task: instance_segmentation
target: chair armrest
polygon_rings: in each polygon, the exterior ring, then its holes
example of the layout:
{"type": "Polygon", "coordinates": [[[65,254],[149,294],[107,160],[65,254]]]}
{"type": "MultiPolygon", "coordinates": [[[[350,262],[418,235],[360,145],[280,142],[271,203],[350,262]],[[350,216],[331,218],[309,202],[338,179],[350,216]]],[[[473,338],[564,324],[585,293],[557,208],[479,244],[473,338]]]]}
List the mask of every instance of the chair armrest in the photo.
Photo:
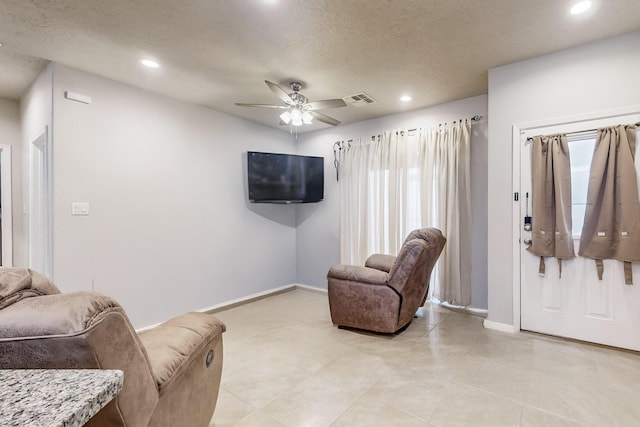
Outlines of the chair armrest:
{"type": "Polygon", "coordinates": [[[396,260],[396,256],[383,254],[373,254],[367,259],[365,263],[365,267],[373,268],[378,270],[383,271],[388,273],[391,269],[396,260]]]}
{"type": "Polygon", "coordinates": [[[225,325],[213,315],[197,312],[191,312],[171,319],[154,328],[140,332],[138,336],[147,353],[151,367],[157,382],[160,392],[174,381],[189,364],[194,357],[198,357],[204,348],[216,337],[222,334],[226,329],[225,325]]]}
{"type": "Polygon", "coordinates": [[[389,273],[372,268],[359,266],[345,265],[335,265],[329,271],[327,277],[330,279],[334,279],[358,282],[376,285],[388,285],[388,274],[389,273]]]}

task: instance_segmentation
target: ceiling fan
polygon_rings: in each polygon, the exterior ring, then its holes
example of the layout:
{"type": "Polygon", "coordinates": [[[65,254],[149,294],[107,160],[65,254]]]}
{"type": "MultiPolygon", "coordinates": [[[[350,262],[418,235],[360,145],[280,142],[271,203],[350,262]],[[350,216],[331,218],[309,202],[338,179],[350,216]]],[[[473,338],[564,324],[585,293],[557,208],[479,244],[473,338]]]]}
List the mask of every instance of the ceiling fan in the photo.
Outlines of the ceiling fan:
{"type": "Polygon", "coordinates": [[[280,109],[287,110],[280,115],[281,120],[280,124],[287,124],[291,123],[294,126],[300,126],[304,124],[311,124],[313,118],[324,123],[334,126],[340,125],[340,121],[316,111],[320,110],[343,107],[347,104],[341,99],[332,99],[310,102],[307,97],[299,93],[302,88],[302,84],[298,82],[291,82],[290,87],[293,93],[287,93],[278,85],[267,80],[264,81],[274,94],[288,105],[261,104],[235,103],[236,106],[251,107],[258,107],[280,109]]]}

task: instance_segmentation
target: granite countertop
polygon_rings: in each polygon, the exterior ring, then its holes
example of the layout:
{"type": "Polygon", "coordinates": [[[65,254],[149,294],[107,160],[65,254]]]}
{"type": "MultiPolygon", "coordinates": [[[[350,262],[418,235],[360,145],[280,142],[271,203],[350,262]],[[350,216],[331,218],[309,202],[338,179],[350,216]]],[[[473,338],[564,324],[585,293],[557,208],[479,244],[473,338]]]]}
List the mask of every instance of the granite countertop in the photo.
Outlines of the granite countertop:
{"type": "Polygon", "coordinates": [[[81,370],[34,370],[0,370],[0,426],[56,427],[60,426],[69,427],[82,426],[94,415],[120,392],[123,384],[123,371],[115,370],[85,369],[81,370]]]}

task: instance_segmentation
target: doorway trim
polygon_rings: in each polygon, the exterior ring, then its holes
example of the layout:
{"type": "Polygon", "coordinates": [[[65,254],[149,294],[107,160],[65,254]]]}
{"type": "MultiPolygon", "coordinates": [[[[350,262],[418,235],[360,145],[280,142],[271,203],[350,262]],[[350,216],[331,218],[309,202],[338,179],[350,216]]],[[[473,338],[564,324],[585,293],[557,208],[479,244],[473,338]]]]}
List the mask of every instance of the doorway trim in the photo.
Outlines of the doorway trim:
{"type": "MultiPolygon", "coordinates": [[[[548,127],[569,125],[599,120],[604,120],[636,114],[640,114],[640,105],[634,105],[619,108],[575,115],[565,116],[534,121],[517,123],[512,126],[512,168],[513,172],[512,181],[512,198],[515,193],[520,191],[520,176],[521,170],[520,165],[523,139],[528,131],[548,127]]],[[[521,325],[521,280],[520,235],[521,229],[520,204],[522,196],[518,201],[514,201],[512,212],[512,263],[513,279],[513,328],[514,332],[520,331],[521,325]]]]}
{"type": "Polygon", "coordinates": [[[13,266],[13,225],[12,194],[11,190],[12,186],[12,171],[11,146],[7,144],[0,144],[0,204],[2,209],[1,228],[2,241],[1,246],[1,265],[5,267],[13,266]]]}
{"type": "Polygon", "coordinates": [[[53,245],[52,174],[52,158],[51,141],[47,125],[42,132],[30,141],[29,148],[29,202],[28,235],[28,266],[40,271],[49,278],[53,280],[53,245]],[[39,208],[37,213],[34,202],[36,197],[40,198],[37,204],[39,208]],[[38,261],[38,265],[34,265],[37,255],[41,256],[41,261],[38,261]],[[37,227],[39,233],[38,237],[34,235],[37,227]]]}

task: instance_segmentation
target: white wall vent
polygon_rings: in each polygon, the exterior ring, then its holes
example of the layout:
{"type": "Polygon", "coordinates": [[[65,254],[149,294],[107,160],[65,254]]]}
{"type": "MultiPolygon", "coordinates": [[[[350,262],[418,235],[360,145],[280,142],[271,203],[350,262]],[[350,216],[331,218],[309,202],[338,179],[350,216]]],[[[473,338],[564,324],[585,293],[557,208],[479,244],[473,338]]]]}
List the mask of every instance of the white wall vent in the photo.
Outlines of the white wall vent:
{"type": "Polygon", "coordinates": [[[363,92],[359,93],[342,98],[347,104],[355,107],[359,107],[374,103],[377,101],[370,96],[363,92]]]}

